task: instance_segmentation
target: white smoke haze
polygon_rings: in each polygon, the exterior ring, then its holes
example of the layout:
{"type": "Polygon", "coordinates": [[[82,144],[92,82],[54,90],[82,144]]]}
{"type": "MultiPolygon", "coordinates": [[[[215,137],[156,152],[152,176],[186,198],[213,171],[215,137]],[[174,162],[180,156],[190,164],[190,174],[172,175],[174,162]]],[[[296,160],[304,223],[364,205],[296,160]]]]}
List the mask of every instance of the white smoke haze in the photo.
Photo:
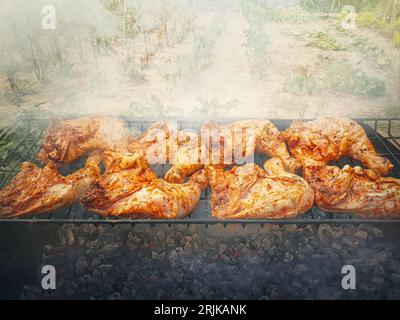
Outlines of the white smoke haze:
{"type": "Polygon", "coordinates": [[[0,110],[3,120],[17,116],[22,110],[56,115],[73,114],[109,114],[133,117],[246,117],[290,118],[317,117],[326,115],[359,116],[396,115],[399,108],[399,52],[387,38],[369,29],[359,27],[349,33],[341,32],[339,15],[307,11],[299,1],[249,0],[221,1],[179,0],[18,0],[14,1],[0,0],[0,110]],[[56,30],[44,30],[42,8],[46,5],[55,6],[56,30]]]}

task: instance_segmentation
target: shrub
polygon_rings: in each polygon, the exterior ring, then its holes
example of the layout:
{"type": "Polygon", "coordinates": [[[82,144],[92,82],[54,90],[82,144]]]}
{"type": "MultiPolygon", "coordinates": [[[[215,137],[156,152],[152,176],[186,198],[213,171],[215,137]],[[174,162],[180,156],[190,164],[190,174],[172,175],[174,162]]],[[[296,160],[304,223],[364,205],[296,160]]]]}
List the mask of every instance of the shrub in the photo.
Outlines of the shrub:
{"type": "Polygon", "coordinates": [[[336,39],[332,36],[329,34],[325,32],[320,31],[318,32],[313,32],[309,34],[309,41],[307,45],[310,46],[316,47],[322,50],[342,50],[344,49],[342,45],[338,43],[336,39]]]}

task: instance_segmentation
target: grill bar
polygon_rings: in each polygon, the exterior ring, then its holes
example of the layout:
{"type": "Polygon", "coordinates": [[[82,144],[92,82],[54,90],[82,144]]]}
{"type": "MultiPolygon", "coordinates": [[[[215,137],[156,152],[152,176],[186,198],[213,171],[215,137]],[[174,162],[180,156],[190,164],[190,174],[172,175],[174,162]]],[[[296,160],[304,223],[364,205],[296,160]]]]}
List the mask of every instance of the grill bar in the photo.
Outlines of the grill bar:
{"type": "MultiPolygon", "coordinates": [[[[288,220],[280,219],[236,219],[220,220],[212,218],[209,202],[211,192],[208,188],[202,195],[198,205],[189,218],[166,220],[114,218],[105,218],[89,212],[79,204],[75,204],[58,212],[47,214],[38,214],[34,216],[9,219],[0,219],[0,223],[20,223],[63,224],[129,224],[133,226],[141,224],[148,224],[152,226],[160,224],[169,225],[177,224],[190,226],[191,224],[208,226],[213,225],[240,225],[244,227],[248,224],[264,226],[270,224],[361,224],[365,223],[374,224],[400,223],[400,219],[360,219],[344,213],[327,213],[314,206],[309,212],[297,218],[288,220]]],[[[6,158],[2,160],[0,167],[0,187],[5,186],[18,171],[20,163],[24,161],[35,162],[36,155],[40,147],[40,143],[48,123],[48,119],[41,119],[21,118],[17,124],[8,129],[0,130],[0,137],[5,139],[21,130],[16,147],[7,154],[6,158]],[[22,146],[26,147],[23,151],[18,150],[22,146]]],[[[388,158],[395,166],[390,175],[396,178],[400,178],[400,119],[379,118],[381,119],[354,119],[363,126],[379,154],[388,158]]],[[[126,119],[132,134],[137,134],[145,130],[153,123],[159,121],[177,121],[178,128],[198,130],[203,122],[208,119],[196,119],[196,121],[184,119],[163,117],[165,118],[154,118],[126,119]]],[[[291,125],[292,120],[272,119],[271,121],[282,131],[291,125]]],[[[342,167],[347,164],[352,166],[359,165],[357,161],[345,158],[335,164],[342,167]]],[[[152,168],[162,177],[168,169],[170,165],[159,165],[152,168]]],[[[213,119],[222,124],[242,120],[238,118],[213,119]]],[[[72,165],[67,168],[63,168],[62,173],[67,174],[77,170],[80,165],[72,165]]],[[[257,155],[255,159],[257,164],[261,165],[267,158],[257,155]]]]}

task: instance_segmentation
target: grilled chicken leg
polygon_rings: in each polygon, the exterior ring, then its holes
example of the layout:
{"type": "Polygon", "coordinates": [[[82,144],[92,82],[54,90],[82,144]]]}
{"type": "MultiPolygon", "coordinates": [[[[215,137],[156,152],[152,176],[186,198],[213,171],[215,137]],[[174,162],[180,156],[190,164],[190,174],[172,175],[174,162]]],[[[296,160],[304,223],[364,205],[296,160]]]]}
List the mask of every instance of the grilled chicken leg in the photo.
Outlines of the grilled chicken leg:
{"type": "Polygon", "coordinates": [[[211,205],[213,217],[220,219],[229,219],[227,218],[240,219],[244,218],[251,219],[278,219],[294,217],[306,212],[312,207],[314,199],[313,191],[306,181],[297,175],[285,172],[283,162],[280,158],[272,158],[265,163],[265,171],[256,165],[248,164],[234,168],[228,171],[224,171],[222,167],[207,166],[206,169],[211,189],[211,205]]]}
{"type": "Polygon", "coordinates": [[[187,130],[179,130],[170,122],[163,121],[155,123],[151,126],[142,134],[138,137],[131,140],[129,147],[129,151],[133,153],[138,151],[146,154],[148,160],[153,164],[159,163],[164,164],[168,163],[172,164],[172,168],[166,173],[165,180],[172,183],[183,183],[184,179],[188,176],[202,168],[202,155],[204,155],[204,146],[202,146],[198,134],[187,130]]]}
{"type": "Polygon", "coordinates": [[[328,166],[321,162],[310,159],[305,159],[304,164],[304,177],[311,185],[315,192],[315,201],[317,206],[323,210],[330,212],[341,212],[352,213],[361,217],[378,218],[387,218],[400,217],[400,180],[388,177],[385,178],[378,175],[369,169],[363,169],[359,167],[351,167],[347,165],[341,169],[335,166],[328,166]]]}
{"type": "Polygon", "coordinates": [[[332,160],[335,161],[344,156],[348,156],[359,161],[368,168],[372,169],[376,173],[380,175],[386,175],[393,167],[389,160],[383,157],[378,156],[372,144],[364,130],[357,122],[344,118],[327,118],[308,122],[295,121],[290,128],[285,131],[285,135],[292,156],[302,159],[309,158],[326,163],[332,160]]]}
{"type": "Polygon", "coordinates": [[[57,164],[65,165],[75,161],[90,152],[96,150],[127,151],[130,135],[126,123],[122,120],[110,117],[88,117],[70,120],[53,119],[50,123],[45,135],[37,160],[45,164],[49,160],[53,161],[57,164]]]}
{"type": "Polygon", "coordinates": [[[201,193],[207,186],[208,184],[204,171],[200,171],[191,176],[189,182],[182,184],[173,184],[158,178],[151,169],[143,154],[139,152],[134,154],[123,154],[111,152],[104,152],[104,161],[106,171],[103,176],[96,180],[92,185],[86,194],[81,200],[82,204],[90,210],[104,216],[123,216],[135,218],[151,217],[152,218],[182,218],[190,214],[199,201],[201,193]]]}
{"type": "Polygon", "coordinates": [[[220,164],[241,164],[236,161],[246,158],[256,153],[260,153],[272,157],[278,157],[282,160],[285,167],[289,172],[295,172],[300,166],[296,159],[291,158],[286,146],[284,139],[279,130],[268,120],[251,119],[249,120],[237,121],[224,126],[220,126],[216,123],[212,121],[204,123],[202,127],[202,138],[207,150],[209,160],[206,162],[213,165],[220,164]],[[222,148],[217,147],[217,151],[212,144],[217,140],[222,148]],[[205,139],[204,136],[211,137],[205,139]]]}
{"type": "Polygon", "coordinates": [[[85,167],[70,175],[65,177],[60,175],[54,163],[50,161],[42,170],[33,163],[25,162],[21,165],[21,170],[8,186],[0,191],[0,218],[7,218],[16,217],[38,213],[48,213],[68,206],[80,199],[90,185],[100,174],[100,168],[99,166],[101,159],[100,155],[92,155],[87,159],[85,167]]]}
{"type": "Polygon", "coordinates": [[[257,152],[271,156],[277,156],[281,158],[289,171],[294,172],[299,166],[296,160],[290,157],[285,142],[277,128],[268,120],[245,120],[221,126],[214,122],[205,122],[201,129],[201,136],[195,133],[183,130],[179,130],[169,122],[159,122],[154,124],[140,136],[132,141],[129,149],[132,153],[138,150],[145,151],[148,156],[172,163],[172,167],[166,174],[165,179],[170,182],[177,183],[182,183],[187,176],[201,169],[204,163],[223,166],[242,161],[257,152]]]}

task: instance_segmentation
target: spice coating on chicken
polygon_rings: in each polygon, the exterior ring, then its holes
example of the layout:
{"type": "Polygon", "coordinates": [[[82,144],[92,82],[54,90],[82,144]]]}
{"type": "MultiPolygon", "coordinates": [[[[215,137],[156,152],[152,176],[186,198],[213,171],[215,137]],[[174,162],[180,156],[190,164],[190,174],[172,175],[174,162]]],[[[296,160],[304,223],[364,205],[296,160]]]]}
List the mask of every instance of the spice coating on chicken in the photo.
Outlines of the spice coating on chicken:
{"type": "Polygon", "coordinates": [[[108,117],[87,117],[71,120],[53,119],[50,123],[45,135],[41,148],[37,158],[39,162],[46,163],[50,160],[63,165],[71,163],[92,151],[98,150],[127,151],[130,135],[129,130],[125,122],[119,119],[108,117]]]}
{"type": "Polygon", "coordinates": [[[100,155],[92,155],[87,159],[85,167],[66,177],[60,175],[55,164],[50,161],[43,169],[36,166],[35,164],[27,162],[22,163],[21,170],[11,182],[11,183],[0,191],[0,218],[7,218],[18,217],[31,214],[52,212],[69,206],[80,199],[90,185],[100,174],[100,163],[101,159],[100,155]]]}
{"type": "Polygon", "coordinates": [[[105,173],[93,183],[86,194],[81,200],[82,204],[90,210],[104,216],[123,216],[133,218],[142,218],[149,217],[158,219],[165,218],[169,219],[178,218],[182,218],[190,214],[196,206],[200,199],[201,192],[207,188],[208,183],[204,171],[200,171],[194,174],[187,183],[181,184],[173,184],[157,177],[150,167],[149,164],[142,153],[128,154],[123,154],[112,152],[104,152],[105,173]]]}
{"type": "Polygon", "coordinates": [[[364,130],[358,123],[352,120],[344,118],[327,118],[307,122],[295,121],[292,126],[285,131],[285,136],[292,156],[302,159],[307,157],[319,161],[326,163],[330,161],[335,161],[344,156],[347,156],[359,161],[368,168],[372,169],[376,173],[380,175],[386,175],[393,167],[390,161],[384,157],[378,156],[372,144],[364,130]]]}
{"type": "Polygon", "coordinates": [[[211,189],[211,207],[213,217],[220,219],[282,219],[294,217],[306,212],[312,207],[314,199],[314,195],[311,187],[303,178],[291,173],[285,172],[282,160],[279,158],[272,158],[265,163],[265,171],[256,165],[251,164],[235,167],[228,171],[210,165],[206,169],[211,189]]]}
{"type": "Polygon", "coordinates": [[[131,140],[129,147],[129,151],[134,153],[138,151],[146,154],[148,160],[153,164],[158,163],[163,164],[170,163],[172,166],[165,175],[165,180],[172,183],[183,183],[184,179],[188,176],[202,168],[202,155],[204,155],[204,148],[197,133],[187,130],[178,130],[174,124],[166,121],[162,121],[154,124],[150,127],[138,137],[131,140]]]}
{"type": "Polygon", "coordinates": [[[304,167],[304,176],[314,189],[316,205],[323,210],[330,212],[339,212],[352,213],[358,216],[366,218],[396,218],[400,217],[400,180],[389,177],[381,177],[371,170],[358,167],[351,167],[347,165],[342,169],[336,166],[328,166],[323,163],[310,159],[306,159],[304,167]]]}
{"type": "Polygon", "coordinates": [[[212,121],[204,123],[202,127],[202,139],[208,141],[203,141],[206,147],[208,154],[209,164],[241,164],[237,161],[242,160],[257,153],[263,154],[272,157],[278,157],[282,160],[285,167],[289,172],[295,172],[300,166],[296,159],[291,158],[286,146],[284,138],[279,130],[268,120],[254,119],[238,121],[222,126],[212,121]],[[215,148],[212,144],[219,139],[220,147],[215,154],[215,148]],[[208,136],[212,137],[209,139],[203,139],[208,136]]]}

